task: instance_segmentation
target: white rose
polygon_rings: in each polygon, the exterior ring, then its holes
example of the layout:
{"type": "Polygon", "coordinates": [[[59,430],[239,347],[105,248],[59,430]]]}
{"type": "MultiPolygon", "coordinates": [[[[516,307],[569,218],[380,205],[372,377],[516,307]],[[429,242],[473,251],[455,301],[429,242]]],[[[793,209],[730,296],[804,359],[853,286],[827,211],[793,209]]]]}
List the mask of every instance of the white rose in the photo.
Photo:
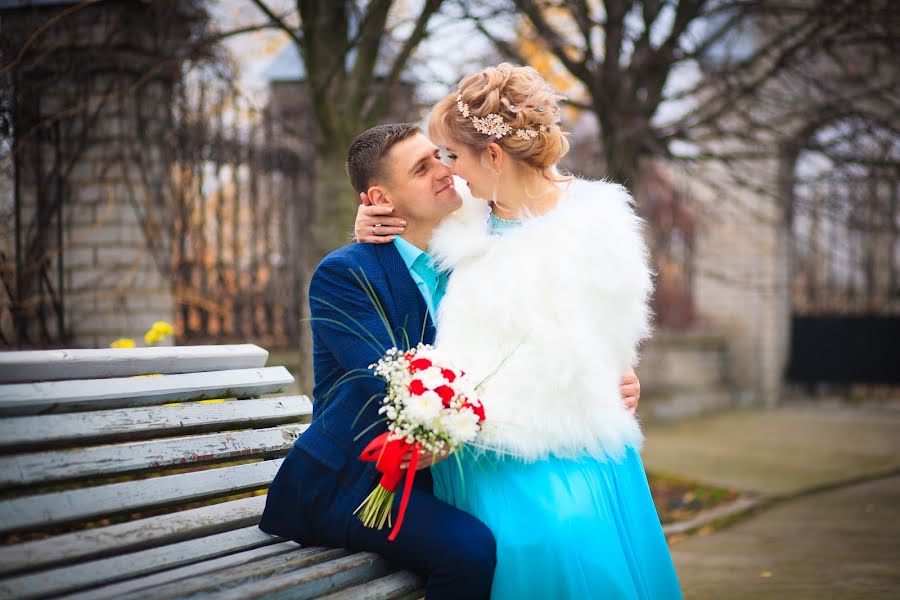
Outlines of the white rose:
{"type": "Polygon", "coordinates": [[[428,426],[440,415],[443,408],[441,399],[434,391],[427,391],[422,394],[417,396],[411,396],[406,400],[405,407],[405,414],[413,422],[424,426],[428,426]]]}
{"type": "Polygon", "coordinates": [[[463,443],[471,441],[474,439],[478,431],[479,418],[470,408],[463,408],[458,411],[446,411],[441,419],[441,424],[443,429],[455,443],[463,443]]]}
{"type": "Polygon", "coordinates": [[[442,373],[440,368],[432,366],[417,373],[416,377],[422,381],[425,387],[432,390],[443,385],[448,384],[442,373]]]}

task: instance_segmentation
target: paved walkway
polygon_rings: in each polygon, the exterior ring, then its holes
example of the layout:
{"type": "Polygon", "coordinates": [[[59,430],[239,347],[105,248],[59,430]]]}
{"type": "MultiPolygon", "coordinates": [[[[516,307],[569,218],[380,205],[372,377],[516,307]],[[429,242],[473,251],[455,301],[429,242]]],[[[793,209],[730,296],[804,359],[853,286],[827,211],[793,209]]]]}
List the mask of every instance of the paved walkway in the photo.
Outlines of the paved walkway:
{"type": "Polygon", "coordinates": [[[672,554],[685,598],[692,600],[728,598],[734,600],[763,598],[804,600],[809,599],[894,599],[900,597],[900,475],[835,490],[806,496],[779,504],[748,519],[706,536],[697,536],[672,544],[672,554]]]}
{"type": "Polygon", "coordinates": [[[772,409],[747,409],[677,422],[649,423],[643,458],[647,469],[729,486],[751,494],[779,498],[778,502],[732,525],[705,535],[671,539],[672,552],[686,599],[800,598],[900,598],[900,411],[807,405],[772,409]]]}

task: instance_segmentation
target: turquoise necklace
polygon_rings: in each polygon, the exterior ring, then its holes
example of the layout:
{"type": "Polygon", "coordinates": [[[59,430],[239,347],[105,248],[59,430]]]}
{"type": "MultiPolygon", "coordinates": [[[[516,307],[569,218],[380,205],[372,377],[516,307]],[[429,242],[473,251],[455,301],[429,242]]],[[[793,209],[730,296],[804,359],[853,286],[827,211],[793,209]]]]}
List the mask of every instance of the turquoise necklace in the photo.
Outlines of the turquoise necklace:
{"type": "Polygon", "coordinates": [[[522,221],[520,220],[507,219],[497,216],[494,212],[490,212],[490,229],[492,233],[499,234],[507,230],[516,228],[522,225],[522,221]]]}

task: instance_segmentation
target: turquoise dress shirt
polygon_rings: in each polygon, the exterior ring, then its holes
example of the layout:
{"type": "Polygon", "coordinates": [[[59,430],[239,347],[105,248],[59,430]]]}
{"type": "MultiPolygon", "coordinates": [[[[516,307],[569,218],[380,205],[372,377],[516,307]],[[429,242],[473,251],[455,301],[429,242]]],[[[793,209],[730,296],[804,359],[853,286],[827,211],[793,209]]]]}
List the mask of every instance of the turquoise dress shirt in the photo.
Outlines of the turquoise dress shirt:
{"type": "Polygon", "coordinates": [[[435,266],[431,257],[425,252],[401,237],[396,235],[393,242],[424,299],[429,313],[432,317],[432,321],[436,321],[437,309],[446,289],[447,279],[447,273],[438,271],[435,266]]]}

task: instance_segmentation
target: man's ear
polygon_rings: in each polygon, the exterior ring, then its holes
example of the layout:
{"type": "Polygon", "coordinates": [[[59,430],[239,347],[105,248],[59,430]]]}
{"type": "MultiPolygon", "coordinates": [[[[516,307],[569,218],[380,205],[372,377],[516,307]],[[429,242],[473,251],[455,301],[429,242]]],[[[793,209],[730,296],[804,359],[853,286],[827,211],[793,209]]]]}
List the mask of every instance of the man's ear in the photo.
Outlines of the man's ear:
{"type": "Polygon", "coordinates": [[[393,204],[386,194],[384,189],[379,186],[371,186],[367,192],[369,198],[373,206],[386,206],[394,208],[393,204]]]}
{"type": "Polygon", "coordinates": [[[485,150],[488,161],[492,168],[496,173],[500,173],[502,169],[502,166],[505,154],[501,147],[495,143],[490,143],[485,150]]]}

